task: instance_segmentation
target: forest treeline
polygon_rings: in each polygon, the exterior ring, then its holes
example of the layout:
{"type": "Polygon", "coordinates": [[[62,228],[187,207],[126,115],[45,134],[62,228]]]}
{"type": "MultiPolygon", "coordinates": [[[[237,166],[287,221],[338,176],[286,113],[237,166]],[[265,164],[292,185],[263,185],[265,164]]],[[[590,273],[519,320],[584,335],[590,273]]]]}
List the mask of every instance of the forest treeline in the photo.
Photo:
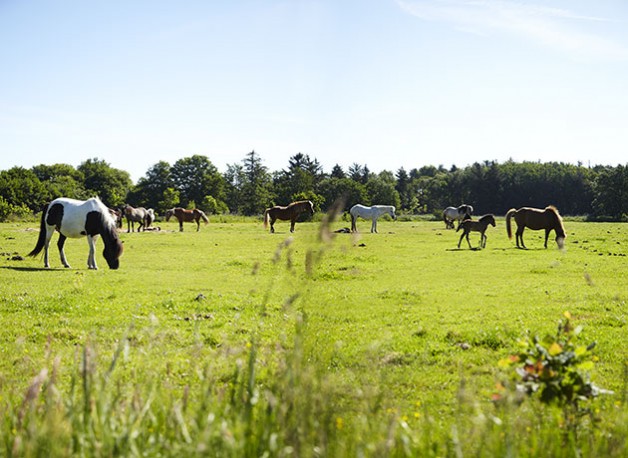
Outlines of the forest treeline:
{"type": "Polygon", "coordinates": [[[325,171],[318,161],[306,154],[299,153],[289,158],[286,168],[278,171],[269,171],[259,154],[253,151],[244,156],[240,162],[228,165],[225,172],[221,174],[207,156],[193,155],[172,163],[157,161],[135,185],[128,172],[111,167],[107,162],[96,158],[87,160],[76,167],[66,164],[38,165],[29,169],[18,167],[0,171],[0,220],[37,213],[46,202],[60,196],[83,199],[97,195],[109,207],[119,207],[125,204],[154,208],[158,215],[175,206],[198,207],[209,213],[228,213],[244,215],[260,215],[270,205],[286,205],[292,201],[307,199],[313,201],[317,210],[324,211],[338,198],[344,198],[348,209],[354,203],[395,205],[401,214],[439,214],[444,207],[465,203],[474,206],[476,214],[491,213],[503,215],[511,208],[525,206],[544,207],[552,203],[565,215],[582,215],[594,220],[628,221],[628,165],[586,167],[581,164],[483,161],[463,168],[432,166],[374,173],[365,165],[355,163],[345,169],[336,164],[330,171],[325,171]]]}

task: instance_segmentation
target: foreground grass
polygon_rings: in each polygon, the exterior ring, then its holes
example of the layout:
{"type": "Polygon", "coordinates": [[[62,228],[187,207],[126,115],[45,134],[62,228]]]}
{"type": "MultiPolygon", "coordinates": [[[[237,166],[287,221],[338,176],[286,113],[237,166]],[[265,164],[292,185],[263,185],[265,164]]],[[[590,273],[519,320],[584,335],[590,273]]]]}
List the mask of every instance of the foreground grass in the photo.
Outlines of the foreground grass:
{"type": "MultiPolygon", "coordinates": [[[[101,270],[92,273],[84,268],[88,250],[84,241],[68,241],[66,252],[73,269],[41,269],[41,260],[10,260],[31,250],[36,238],[36,224],[0,224],[1,275],[0,362],[3,454],[153,455],[206,454],[210,456],[426,455],[443,456],[460,454],[534,456],[623,456],[626,452],[626,330],[628,227],[620,224],[568,223],[567,251],[543,250],[539,234],[525,233],[529,251],[515,250],[505,236],[503,221],[490,230],[487,250],[457,250],[458,235],[432,222],[380,223],[380,234],[336,234],[331,241],[320,241],[318,224],[299,224],[295,233],[266,234],[258,222],[222,222],[203,227],[201,232],[175,232],[176,225],[162,224],[162,232],[121,234],[126,246],[120,271],[109,271],[100,257],[101,270]],[[616,392],[598,403],[579,431],[566,430],[559,411],[530,402],[496,408],[489,400],[500,375],[496,362],[511,352],[525,331],[552,332],[565,309],[584,327],[586,339],[598,342],[598,364],[593,375],[598,385],[616,392]]],[[[54,246],[52,266],[59,266],[54,246]]]]}

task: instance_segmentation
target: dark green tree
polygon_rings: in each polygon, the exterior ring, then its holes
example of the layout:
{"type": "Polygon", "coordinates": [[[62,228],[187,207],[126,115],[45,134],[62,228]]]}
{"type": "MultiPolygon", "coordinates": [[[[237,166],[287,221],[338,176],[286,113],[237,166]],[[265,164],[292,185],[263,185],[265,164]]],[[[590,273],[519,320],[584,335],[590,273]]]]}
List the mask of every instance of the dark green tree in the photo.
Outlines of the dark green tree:
{"type": "Polygon", "coordinates": [[[84,186],[86,195],[90,197],[98,195],[105,205],[112,207],[119,207],[124,204],[128,191],[132,188],[132,183],[129,173],[125,171],[113,168],[105,161],[96,158],[89,159],[79,165],[77,169],[84,176],[84,186]]]}
{"type": "Polygon", "coordinates": [[[42,164],[32,167],[32,170],[44,186],[46,190],[45,200],[50,201],[58,197],[66,197],[78,199],[86,199],[87,197],[83,184],[84,182],[84,175],[72,166],[67,164],[57,164],[49,165],[42,164]]]}
{"type": "Polygon", "coordinates": [[[172,181],[176,189],[180,192],[181,206],[185,207],[192,205],[200,204],[206,196],[211,196],[218,200],[224,201],[224,179],[217,169],[206,156],[200,155],[193,155],[193,156],[180,159],[173,164],[170,171],[172,181]]]}
{"type": "MultiPolygon", "coordinates": [[[[135,207],[142,206],[148,208],[152,208],[159,214],[165,212],[168,208],[172,208],[170,200],[171,193],[175,186],[171,173],[171,167],[169,163],[164,161],[160,161],[148,169],[146,175],[138,180],[138,182],[129,192],[126,199],[128,204],[135,207]]],[[[178,203],[178,200],[174,204],[178,203]]]]}
{"type": "Polygon", "coordinates": [[[364,185],[349,178],[327,178],[322,180],[319,186],[319,193],[324,197],[324,205],[322,208],[325,212],[336,200],[341,199],[345,202],[345,209],[347,210],[352,206],[358,203],[366,205],[370,204],[366,188],[364,185]]]}
{"type": "Polygon", "coordinates": [[[384,171],[378,175],[372,174],[371,176],[366,184],[366,190],[369,197],[369,201],[374,205],[378,204],[385,205],[393,205],[398,208],[400,207],[400,197],[398,192],[395,188],[395,180],[392,173],[384,171]]]}
{"type": "Polygon", "coordinates": [[[628,166],[619,165],[616,167],[606,167],[600,170],[594,184],[594,193],[593,208],[596,216],[605,216],[610,217],[615,220],[624,220],[628,218],[628,166]]]}
{"type": "Polygon", "coordinates": [[[332,169],[330,176],[332,178],[346,178],[347,175],[346,175],[344,171],[340,165],[336,164],[332,169]]]}
{"type": "Polygon", "coordinates": [[[266,167],[262,163],[260,156],[252,150],[242,162],[242,175],[243,181],[241,184],[241,203],[240,212],[246,215],[257,215],[262,214],[267,207],[273,202],[274,194],[272,188],[272,179],[266,167]]]}
{"type": "Polygon", "coordinates": [[[45,187],[33,171],[22,167],[14,167],[8,170],[0,172],[0,197],[2,197],[7,205],[20,208],[25,207],[35,212],[40,211],[43,206],[48,200],[48,193],[45,187]]]}
{"type": "MultiPolygon", "coordinates": [[[[277,202],[281,204],[286,205],[292,201],[298,200],[305,195],[311,195],[315,194],[315,190],[323,175],[321,166],[316,159],[312,159],[307,155],[300,153],[290,158],[288,169],[275,173],[273,179],[274,189],[276,194],[277,202]]],[[[320,200],[313,196],[313,200],[320,200]]]]}
{"type": "Polygon", "coordinates": [[[242,187],[246,180],[242,164],[227,164],[227,170],[224,174],[226,203],[230,210],[235,213],[242,213],[242,208],[243,204],[242,197],[242,187]]]}

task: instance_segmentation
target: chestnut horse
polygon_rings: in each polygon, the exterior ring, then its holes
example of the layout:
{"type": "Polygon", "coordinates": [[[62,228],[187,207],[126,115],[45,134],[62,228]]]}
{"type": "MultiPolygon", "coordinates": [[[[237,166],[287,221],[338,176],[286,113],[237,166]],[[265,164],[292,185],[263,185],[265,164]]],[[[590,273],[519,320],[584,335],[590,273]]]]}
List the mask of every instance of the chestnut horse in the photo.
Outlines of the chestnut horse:
{"type": "Polygon", "coordinates": [[[277,219],[282,220],[291,220],[290,232],[294,232],[294,227],[298,216],[303,213],[306,212],[313,216],[314,212],[313,203],[307,199],[303,201],[298,201],[290,203],[288,206],[276,206],[266,209],[264,215],[264,227],[267,228],[270,219],[270,232],[274,234],[274,224],[277,219]]]}
{"type": "Polygon", "coordinates": [[[34,257],[44,249],[44,267],[49,269],[49,244],[56,229],[60,235],[57,243],[61,261],[65,268],[70,268],[64,252],[64,245],[67,237],[78,238],[87,236],[89,251],[87,264],[89,269],[98,269],[95,257],[95,248],[97,237],[101,236],[105,246],[103,253],[104,258],[111,269],[119,269],[119,259],[124,248],[118,237],[116,223],[107,207],[97,198],[93,198],[83,201],[67,198],[57,198],[44,207],[41,219],[39,236],[35,248],[27,255],[34,257]]]}
{"type": "Polygon", "coordinates": [[[485,232],[489,224],[495,227],[496,225],[494,215],[488,214],[483,216],[476,221],[471,219],[466,219],[460,223],[456,231],[457,232],[461,229],[463,229],[463,233],[460,238],[458,244],[458,249],[465,235],[470,249],[472,249],[469,239],[469,233],[473,231],[481,233],[479,248],[485,248],[487,239],[485,232]]]}
{"type": "Polygon", "coordinates": [[[183,231],[183,222],[190,222],[195,221],[197,224],[197,233],[200,229],[200,220],[202,219],[206,225],[209,221],[206,215],[202,210],[196,208],[191,210],[184,209],[180,207],[176,207],[166,211],[165,216],[167,222],[173,215],[179,221],[179,225],[180,231],[183,231]]]}
{"type": "Polygon", "coordinates": [[[547,243],[549,234],[553,229],[555,232],[557,245],[561,250],[564,246],[564,242],[566,235],[561,216],[555,206],[550,205],[544,209],[525,207],[517,209],[510,209],[506,215],[506,225],[508,237],[512,239],[511,218],[514,218],[517,225],[516,238],[517,248],[526,248],[523,239],[523,231],[527,227],[533,230],[545,229],[545,240],[544,247],[547,248],[547,243]]]}

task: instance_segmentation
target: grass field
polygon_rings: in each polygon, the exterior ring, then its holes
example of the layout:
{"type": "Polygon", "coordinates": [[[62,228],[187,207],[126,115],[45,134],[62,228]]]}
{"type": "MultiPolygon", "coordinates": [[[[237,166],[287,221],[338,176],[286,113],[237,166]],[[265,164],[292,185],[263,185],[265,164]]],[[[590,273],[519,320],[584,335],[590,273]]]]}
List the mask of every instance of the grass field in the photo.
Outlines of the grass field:
{"type": "MultiPolygon", "coordinates": [[[[542,232],[525,231],[527,250],[517,250],[507,238],[503,219],[487,231],[488,243],[484,250],[457,249],[459,234],[430,221],[379,221],[379,235],[366,232],[371,224],[359,221],[360,235],[335,234],[317,223],[298,223],[294,234],[288,233],[288,223],[277,222],[275,235],[265,231],[259,221],[222,221],[195,229],[190,223],[181,234],[174,223],[159,223],[162,231],[120,234],[125,247],[119,271],[109,270],[98,249],[99,271],[86,270],[87,241],[67,240],[65,253],[73,269],[62,269],[53,238],[50,270],[44,269],[42,259],[21,259],[36,245],[37,223],[0,223],[0,403],[4,416],[0,455],[77,454],[86,456],[121,455],[206,454],[210,456],[454,456],[458,455],[573,456],[580,450],[587,456],[625,456],[627,372],[628,224],[566,222],[566,250],[543,249],[542,232]],[[596,363],[591,375],[596,384],[615,393],[595,401],[596,422],[583,423],[580,436],[561,437],[561,421],[552,409],[531,402],[499,412],[490,401],[497,382],[505,377],[497,363],[514,351],[527,330],[540,335],[553,333],[565,310],[570,312],[586,343],[596,341],[596,363]]],[[[340,220],[331,229],[349,226],[340,220]]],[[[480,235],[472,234],[471,241],[476,246],[480,235]]]]}

